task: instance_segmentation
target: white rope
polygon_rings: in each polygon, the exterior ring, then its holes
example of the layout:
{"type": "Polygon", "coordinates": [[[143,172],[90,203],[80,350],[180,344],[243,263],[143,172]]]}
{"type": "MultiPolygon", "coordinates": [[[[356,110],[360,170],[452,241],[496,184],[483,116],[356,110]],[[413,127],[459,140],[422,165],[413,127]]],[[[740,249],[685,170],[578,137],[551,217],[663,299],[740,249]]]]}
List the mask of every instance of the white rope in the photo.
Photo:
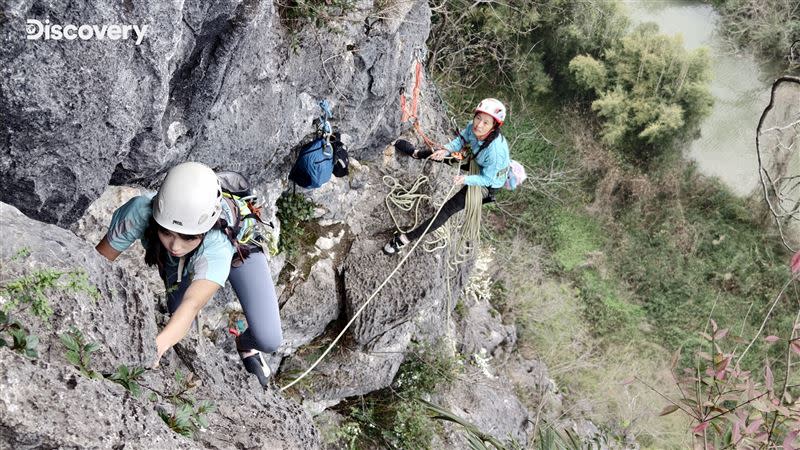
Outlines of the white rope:
{"type": "Polygon", "coordinates": [[[427,176],[421,175],[415,180],[411,186],[407,188],[400,183],[399,180],[389,175],[383,175],[383,182],[390,190],[385,199],[385,203],[397,230],[403,233],[407,233],[416,227],[419,222],[419,211],[422,200],[430,200],[430,195],[418,193],[418,190],[429,180],[427,176]],[[392,205],[403,211],[408,212],[414,209],[414,223],[410,228],[406,229],[401,228],[393,210],[392,205]]]}
{"type": "MultiPolygon", "coordinates": [[[[279,392],[282,392],[296,384],[310,373],[327,355],[338,342],[355,320],[382,289],[411,255],[421,241],[421,239],[415,242],[406,254],[389,275],[378,287],[359,309],[355,313],[342,330],[324,352],[304,373],[287,385],[279,389],[279,392]]],[[[443,202],[433,217],[438,216],[444,204],[443,202]]],[[[434,220],[431,220],[425,230],[426,234],[434,220]]],[[[447,195],[448,198],[456,186],[453,185],[447,195]]]]}

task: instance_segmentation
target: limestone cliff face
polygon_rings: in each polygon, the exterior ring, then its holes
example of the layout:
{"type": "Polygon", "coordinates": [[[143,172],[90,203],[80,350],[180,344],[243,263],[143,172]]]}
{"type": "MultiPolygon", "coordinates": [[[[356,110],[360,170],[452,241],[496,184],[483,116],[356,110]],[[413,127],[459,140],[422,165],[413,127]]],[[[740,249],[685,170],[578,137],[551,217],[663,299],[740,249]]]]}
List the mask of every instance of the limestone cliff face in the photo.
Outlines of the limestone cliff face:
{"type": "Polygon", "coordinates": [[[317,101],[326,98],[332,101],[337,128],[347,136],[356,157],[373,155],[378,145],[397,135],[399,124],[398,88],[409,82],[413,55],[423,47],[430,28],[430,13],[426,1],[398,2],[381,11],[370,1],[359,1],[346,13],[320,3],[318,15],[323,23],[318,27],[303,19],[288,24],[289,10],[282,10],[279,2],[264,0],[137,2],[124,1],[73,2],[13,1],[3,3],[0,13],[0,158],[0,200],[15,206],[34,219],[66,226],[77,221],[108,184],[153,184],[175,162],[194,160],[247,173],[262,182],[285,178],[291,148],[312,130],[312,120],[318,113],[317,101]],[[139,46],[131,40],[26,39],[26,22],[28,18],[55,25],[135,25],[148,27],[139,46]]]}
{"type": "MultiPolygon", "coordinates": [[[[96,301],[79,292],[47,291],[55,313],[47,322],[23,312],[16,315],[41,339],[39,357],[30,360],[7,348],[0,348],[0,448],[316,448],[322,445],[311,416],[352,396],[362,395],[390,386],[411,342],[453,339],[464,354],[483,353],[501,358],[515,384],[549,399],[552,419],[560,417],[560,400],[542,365],[513,356],[515,332],[485,300],[466,299],[463,314],[454,318],[455,301],[462,293],[473,263],[451,271],[445,251],[415,253],[365,310],[339,345],[295,392],[302,396],[302,406],[272,389],[264,391],[242,369],[225,321],[239,306],[229,286],[215,296],[190,334],[164,356],[161,369],[146,372],[142,383],[161,393],[177,388],[171,378],[177,369],[199,381],[191,393],[198,400],[211,400],[218,408],[208,415],[209,427],[188,439],[170,430],[157,414],[173,407],[166,401],[133,396],[116,384],[86,377],[67,360],[58,336],[76,327],[101,348],[94,356],[95,370],[108,374],[121,364],[145,367],[152,362],[154,337],[165,319],[157,307],[164,291],[156,271],[144,265],[138,244],[111,265],[92,249],[104,234],[112,211],[129,198],[157,185],[164,173],[177,162],[193,160],[245,173],[269,201],[272,214],[293,160],[293,148],[312,132],[319,100],[326,98],[333,104],[334,122],[357,161],[349,178],[335,179],[306,195],[319,205],[316,217],[320,237],[304,257],[306,270],[285,265],[281,255],[270,262],[278,290],[285,342],[269,363],[287,379],[310,364],[297,351],[315,340],[318,347],[358,310],[399,261],[379,252],[393,228],[385,207],[385,172],[409,181],[424,170],[432,180],[427,192],[440,200],[451,187],[449,167],[396,157],[386,145],[405,131],[400,121],[399,92],[413,86],[413,66],[430,30],[428,2],[359,1],[345,13],[323,5],[315,14],[320,26],[311,25],[311,19],[288,21],[291,14],[278,1],[248,0],[148,2],[102,1],[89,5],[78,2],[11,0],[0,8],[0,280],[7,281],[52,267],[60,271],[82,270],[101,295],[96,301]],[[26,18],[54,24],[122,24],[149,26],[139,46],[127,40],[27,40],[26,18]]],[[[524,445],[531,431],[531,417],[499,370],[496,376],[483,369],[471,371],[435,400],[501,439],[512,437],[524,445]]],[[[432,137],[445,128],[432,86],[424,82],[421,115],[432,137]]],[[[456,448],[467,444],[449,427],[441,447],[456,448]]]]}

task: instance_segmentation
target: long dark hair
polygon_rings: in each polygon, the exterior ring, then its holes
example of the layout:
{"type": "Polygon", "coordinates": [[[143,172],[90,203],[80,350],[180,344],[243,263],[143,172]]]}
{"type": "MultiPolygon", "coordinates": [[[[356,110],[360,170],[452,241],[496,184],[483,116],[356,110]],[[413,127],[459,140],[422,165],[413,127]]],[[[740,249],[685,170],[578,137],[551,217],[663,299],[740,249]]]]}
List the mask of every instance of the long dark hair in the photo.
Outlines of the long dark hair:
{"type": "MultiPolygon", "coordinates": [[[[225,235],[233,246],[237,253],[239,262],[240,263],[249,256],[256,247],[240,244],[238,241],[238,235],[242,225],[238,224],[231,226],[228,225],[227,220],[220,218],[211,229],[218,229],[225,235]]],[[[236,266],[237,257],[235,255],[233,263],[236,266]]],[[[233,209],[234,214],[237,214],[238,209],[233,209]]],[[[241,218],[237,221],[240,222],[241,218]]]]}
{"type": "MultiPolygon", "coordinates": [[[[167,251],[162,244],[158,236],[159,231],[170,231],[165,228],[156,222],[152,214],[144,233],[144,239],[147,243],[145,250],[145,263],[150,266],[156,265],[160,270],[164,268],[164,263],[167,259],[167,251]]],[[[205,233],[197,235],[189,235],[177,233],[182,239],[187,240],[204,239],[205,233]]],[[[185,256],[189,259],[194,252],[194,250],[185,256]]]]}
{"type": "Polygon", "coordinates": [[[490,145],[500,134],[500,130],[501,126],[494,117],[493,120],[495,125],[483,141],[479,149],[473,153],[473,157],[477,157],[479,153],[490,145]]]}
{"type": "MultiPolygon", "coordinates": [[[[147,243],[145,250],[145,261],[148,266],[157,266],[161,272],[163,270],[165,261],[167,261],[167,251],[162,244],[158,236],[158,231],[169,231],[156,222],[151,214],[148,225],[144,233],[144,239],[147,243]]],[[[219,218],[212,228],[220,231],[225,235],[236,250],[239,258],[243,261],[251,253],[251,249],[243,245],[239,245],[237,237],[239,231],[238,227],[230,227],[225,219],[219,218]]],[[[204,239],[206,233],[195,235],[189,235],[177,233],[184,240],[204,239]]],[[[189,260],[197,249],[184,256],[189,260]]]]}

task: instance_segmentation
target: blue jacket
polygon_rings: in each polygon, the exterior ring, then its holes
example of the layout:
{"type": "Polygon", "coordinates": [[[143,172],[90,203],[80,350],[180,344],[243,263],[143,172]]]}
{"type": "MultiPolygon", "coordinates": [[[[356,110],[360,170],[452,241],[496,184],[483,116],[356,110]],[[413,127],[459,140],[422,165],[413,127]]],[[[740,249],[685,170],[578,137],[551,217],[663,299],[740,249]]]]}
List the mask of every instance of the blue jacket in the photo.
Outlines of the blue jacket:
{"type": "MultiPolygon", "coordinates": [[[[480,168],[480,173],[476,175],[469,175],[465,177],[465,185],[474,186],[483,186],[495,188],[500,188],[506,183],[507,173],[511,161],[508,144],[505,138],[500,134],[483,150],[478,154],[476,161],[480,168]]],[[[472,123],[469,123],[461,134],[469,145],[473,152],[477,152],[483,142],[478,139],[472,129],[472,123]]],[[[450,153],[461,150],[464,145],[464,141],[458,137],[444,146],[450,153]]]]}

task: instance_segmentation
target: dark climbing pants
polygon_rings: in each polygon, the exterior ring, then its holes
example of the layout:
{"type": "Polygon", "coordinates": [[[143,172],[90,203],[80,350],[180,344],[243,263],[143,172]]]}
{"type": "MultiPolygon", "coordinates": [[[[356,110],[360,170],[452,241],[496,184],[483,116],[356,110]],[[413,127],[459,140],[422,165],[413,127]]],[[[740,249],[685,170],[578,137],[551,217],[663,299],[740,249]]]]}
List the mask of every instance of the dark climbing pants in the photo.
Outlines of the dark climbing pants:
{"type": "MultiPolygon", "coordinates": [[[[249,328],[239,337],[239,351],[245,351],[255,349],[267,353],[275,352],[282,341],[282,334],[277,297],[265,254],[261,252],[252,252],[239,267],[231,267],[228,280],[236,293],[245,315],[249,328]]],[[[177,267],[166,266],[165,283],[168,288],[167,303],[170,314],[174,313],[181,303],[183,296],[191,281],[189,276],[183,276],[180,285],[170,291],[171,281],[177,280],[177,267]]]]}
{"type": "MultiPolygon", "coordinates": [[[[464,186],[461,190],[452,197],[443,205],[439,214],[435,217],[428,219],[414,229],[406,234],[409,240],[413,241],[421,237],[430,223],[429,234],[440,227],[453,215],[465,208],[468,186],[464,186]]],[[[482,187],[481,189],[483,195],[482,204],[490,203],[495,201],[495,194],[498,189],[482,187]]]]}

